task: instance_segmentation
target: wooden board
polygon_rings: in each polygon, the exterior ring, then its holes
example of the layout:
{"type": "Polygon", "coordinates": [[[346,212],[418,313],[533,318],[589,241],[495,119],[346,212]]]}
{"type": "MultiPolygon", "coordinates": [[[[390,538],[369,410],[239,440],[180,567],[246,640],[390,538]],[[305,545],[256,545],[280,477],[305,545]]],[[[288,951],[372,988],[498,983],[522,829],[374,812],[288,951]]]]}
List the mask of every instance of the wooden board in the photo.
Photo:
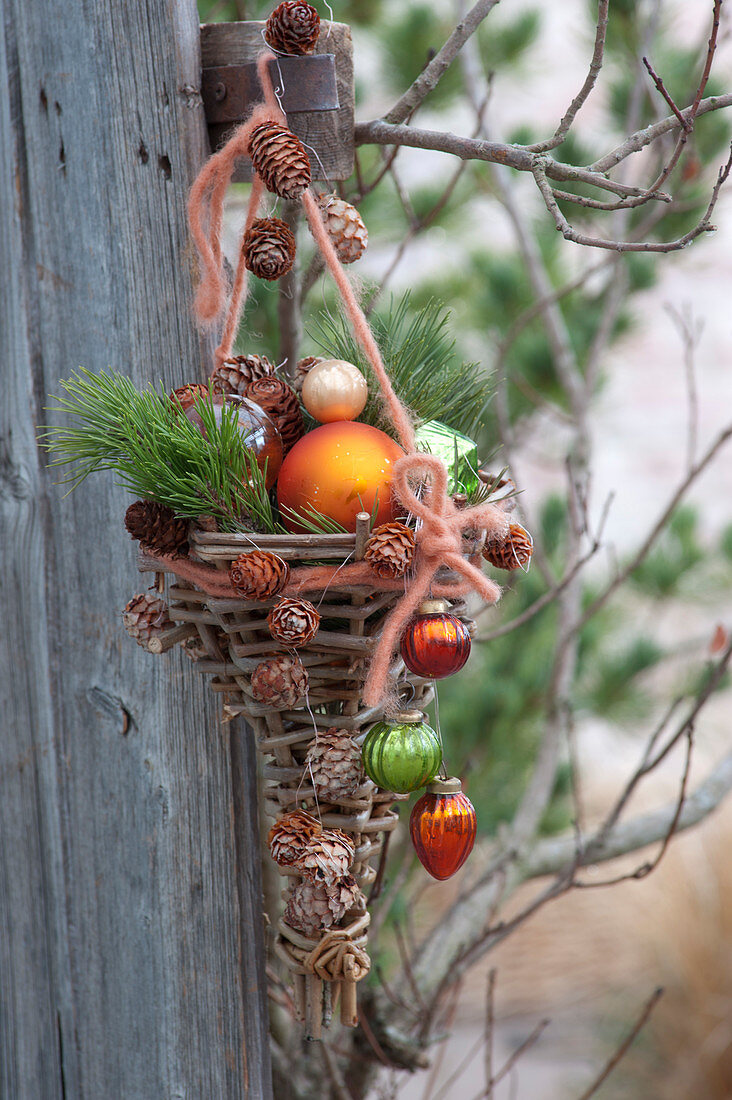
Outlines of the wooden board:
{"type": "Polygon", "coordinates": [[[253,751],[242,730],[220,724],[219,706],[178,651],[155,659],[134,645],[121,628],[120,609],[147,582],[136,573],[136,548],[121,527],[128,498],[106,474],[91,478],[67,500],[35,444],[35,424],[49,419],[43,408],[73,367],[116,368],[142,383],[160,378],[170,388],[203,376],[203,345],[190,319],[192,256],[184,217],[186,191],[206,152],[205,124],[197,88],[200,73],[199,30],[194,0],[111,4],[97,0],[36,1],[7,0],[0,35],[0,149],[0,260],[4,274],[0,311],[0,356],[4,379],[0,418],[0,587],[3,627],[0,643],[0,1095],[5,1100],[192,1100],[199,1097],[271,1098],[253,751]]]}
{"type": "MultiPolygon", "coordinates": [[[[287,122],[300,139],[312,148],[308,150],[314,179],[335,181],[347,179],[354,170],[354,110],[353,51],[350,27],[346,24],[322,22],[316,53],[334,53],[336,60],[336,73],[340,108],[336,110],[316,112],[290,112],[287,122]]],[[[201,28],[202,63],[204,67],[241,64],[255,59],[264,47],[262,32],[266,23],[262,21],[205,24],[201,28]]],[[[216,148],[230,131],[227,127],[213,126],[209,128],[212,145],[216,148]]],[[[234,178],[239,182],[251,180],[251,164],[243,160],[234,178]]]]}

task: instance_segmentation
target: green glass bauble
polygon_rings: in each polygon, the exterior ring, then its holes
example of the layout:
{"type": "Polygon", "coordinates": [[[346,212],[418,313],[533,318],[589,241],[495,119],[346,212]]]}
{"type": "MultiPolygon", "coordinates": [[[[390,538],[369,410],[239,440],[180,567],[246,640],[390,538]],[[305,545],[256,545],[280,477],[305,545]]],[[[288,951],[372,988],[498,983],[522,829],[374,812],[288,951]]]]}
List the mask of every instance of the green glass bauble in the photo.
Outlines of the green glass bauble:
{"type": "Polygon", "coordinates": [[[373,726],[365,738],[362,748],[363,765],[367,774],[379,788],[397,793],[409,793],[423,787],[435,777],[442,761],[442,750],[438,736],[434,730],[424,722],[424,715],[418,711],[399,712],[393,720],[380,722],[373,726]]]}

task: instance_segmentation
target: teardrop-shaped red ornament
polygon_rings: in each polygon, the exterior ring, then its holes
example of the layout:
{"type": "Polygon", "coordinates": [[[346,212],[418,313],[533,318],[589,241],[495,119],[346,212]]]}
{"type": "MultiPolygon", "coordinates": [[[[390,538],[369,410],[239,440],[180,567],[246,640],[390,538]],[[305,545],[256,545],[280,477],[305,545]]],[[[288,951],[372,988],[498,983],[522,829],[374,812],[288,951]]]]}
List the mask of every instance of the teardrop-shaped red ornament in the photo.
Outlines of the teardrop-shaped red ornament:
{"type": "Polygon", "coordinates": [[[407,668],[414,674],[430,679],[440,679],[455,673],[463,667],[469,657],[471,649],[471,641],[469,629],[462,620],[449,612],[449,604],[444,600],[428,600],[420,604],[417,614],[406,626],[401,643],[401,654],[407,668]]]}
{"type": "Polygon", "coordinates": [[[413,808],[410,819],[410,832],[414,848],[422,864],[432,877],[441,881],[450,878],[465,862],[473,848],[476,836],[477,824],[476,812],[471,802],[464,793],[459,779],[452,778],[445,780],[433,781],[413,808]]]}

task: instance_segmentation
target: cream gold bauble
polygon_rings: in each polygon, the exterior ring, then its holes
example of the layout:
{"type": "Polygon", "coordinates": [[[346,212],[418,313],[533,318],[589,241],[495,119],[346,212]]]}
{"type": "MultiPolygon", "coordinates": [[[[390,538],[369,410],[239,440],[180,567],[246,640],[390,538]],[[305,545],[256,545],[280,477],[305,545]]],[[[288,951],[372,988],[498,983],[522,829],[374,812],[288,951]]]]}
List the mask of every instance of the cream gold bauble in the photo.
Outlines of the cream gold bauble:
{"type": "Polygon", "coordinates": [[[305,376],[302,388],[302,401],[308,412],[321,423],[325,423],[355,419],[364,409],[368,396],[368,388],[366,380],[360,370],[352,363],[337,359],[326,359],[316,364],[305,376]]]}

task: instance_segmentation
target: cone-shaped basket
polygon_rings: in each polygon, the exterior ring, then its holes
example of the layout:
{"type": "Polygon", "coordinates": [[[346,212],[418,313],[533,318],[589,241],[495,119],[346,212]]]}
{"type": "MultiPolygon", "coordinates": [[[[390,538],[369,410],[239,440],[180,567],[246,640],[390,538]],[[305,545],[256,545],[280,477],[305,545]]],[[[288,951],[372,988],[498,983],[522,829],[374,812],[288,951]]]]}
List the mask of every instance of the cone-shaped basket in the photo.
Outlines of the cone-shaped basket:
{"type": "MultiPolygon", "coordinates": [[[[210,676],[211,689],[224,695],[224,712],[227,717],[244,716],[255,732],[263,763],[265,811],[274,819],[293,809],[305,809],[320,817],[324,828],[339,828],[350,835],[356,847],[352,873],[367,897],[372,887],[386,836],[399,821],[392,803],[404,797],[379,790],[369,780],[347,797],[317,804],[314,789],[304,769],[305,753],[317,730],[347,729],[355,739],[385,715],[382,707],[363,707],[359,697],[368,672],[369,659],[379,639],[384,618],[398,600],[400,592],[384,592],[375,576],[373,584],[306,592],[321,614],[320,629],[312,641],[296,650],[309,675],[307,706],[280,710],[257,703],[251,692],[251,674],[264,657],[291,650],[271,638],[266,617],[278,599],[260,601],[215,598],[179,578],[167,588],[170,620],[197,632],[198,670],[210,676]]],[[[331,1017],[335,982],[340,990],[341,1022],[352,1027],[357,1023],[355,985],[368,971],[367,941],[368,914],[351,909],[337,928],[324,932],[320,940],[310,940],[279,920],[275,951],[293,973],[296,1011],[314,1039],[331,1017]]],[[[369,516],[360,514],[356,534],[259,535],[211,533],[195,530],[190,534],[190,556],[226,572],[236,557],[255,548],[273,552],[289,563],[361,561],[369,534],[369,516]]],[[[407,672],[400,658],[392,665],[392,675],[412,685],[414,706],[424,708],[433,696],[431,684],[407,672]]],[[[287,878],[286,898],[302,878],[290,868],[278,868],[287,878]]],[[[159,572],[162,563],[141,553],[140,569],[159,572]]]]}

